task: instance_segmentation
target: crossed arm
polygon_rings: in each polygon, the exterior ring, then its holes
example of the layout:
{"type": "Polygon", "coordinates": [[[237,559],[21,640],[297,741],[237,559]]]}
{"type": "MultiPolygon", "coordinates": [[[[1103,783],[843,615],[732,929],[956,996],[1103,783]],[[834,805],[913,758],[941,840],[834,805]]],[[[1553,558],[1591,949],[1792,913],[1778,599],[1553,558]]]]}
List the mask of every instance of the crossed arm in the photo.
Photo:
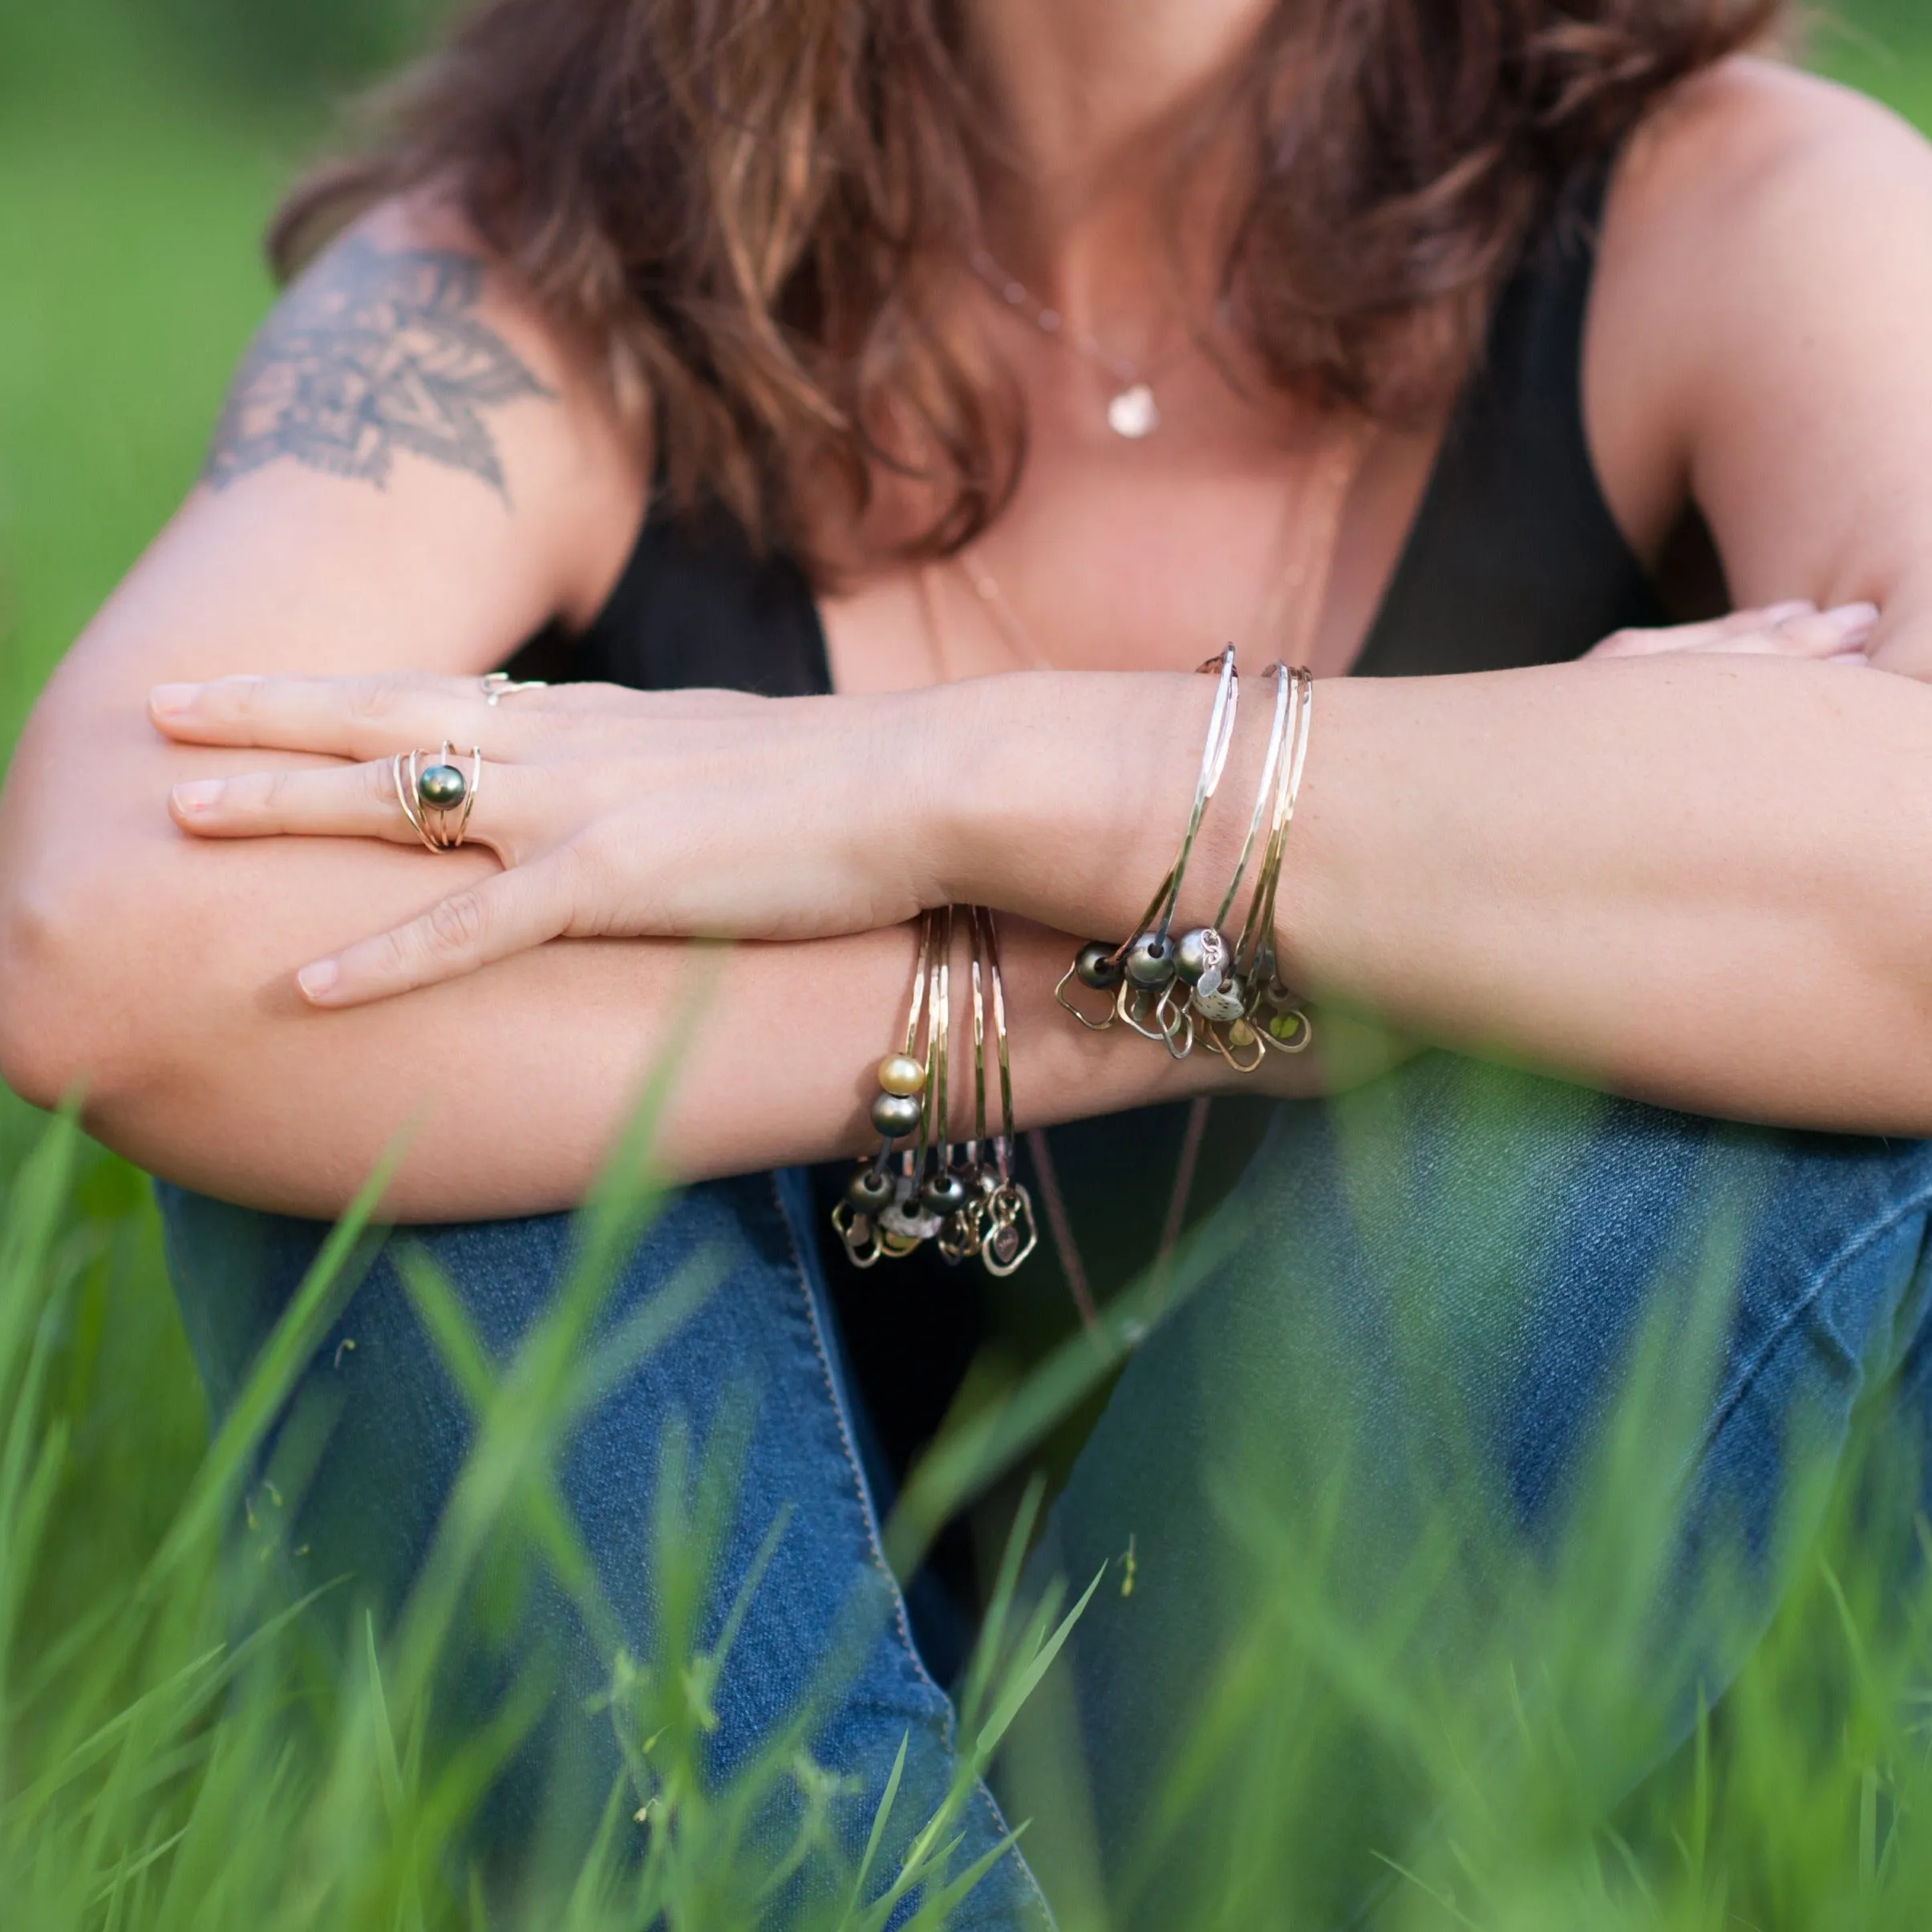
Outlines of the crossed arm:
{"type": "MultiPolygon", "coordinates": [[[[416,1131],[391,1209],[419,1219],[525,1211],[575,1199],[687,1003],[694,930],[751,942],[711,953],[665,1151],[688,1174],[740,1170],[861,1145],[868,1079],[908,986],[911,942],[887,923],[949,897],[1004,909],[1023,1115],[1035,1124],[1197,1090],[1216,1069],[1075,1029],[1050,1003],[1075,934],[1121,933],[1170,857],[1209,695],[1204,683],[1155,675],[1028,677],[907,695],[766,703],[614,694],[492,711],[487,729],[519,779],[512,857],[569,853],[569,938],[398,998],[325,1010],[302,998],[294,974],[497,874],[486,852],[442,859],[370,838],[189,838],[162,809],[179,781],[339,763],[454,735],[479,674],[549,618],[586,618],[614,572],[643,498],[635,449],[568,355],[507,294],[458,270],[433,218],[391,211],[366,233],[359,282],[338,258],[283,310],[243,378],[208,478],[87,631],[36,710],[0,807],[0,1070],[38,1100],[83,1086],[96,1131],[157,1171],[233,1198],[319,1213],[338,1208],[406,1120],[416,1131]],[[446,420],[403,404],[346,448],[301,379],[330,354],[330,318],[357,302],[382,312],[370,383],[438,379],[446,420]],[[323,739],[283,737],[231,687],[151,722],[149,688],[251,671],[376,678],[323,739]],[[1156,774],[1146,812],[1117,811],[1120,773],[1156,774]]],[[[1676,654],[1477,678],[1326,684],[1282,896],[1287,966],[1327,1001],[1325,1059],[1284,1077],[1343,1081],[1379,1063],[1375,1023],[1712,1112],[1849,1129],[1932,1132],[1932,695],[1915,678],[1932,669],[1932,367],[1910,332],[1932,298],[1932,159],[1876,112],[1792,79],[1744,75],[1630,160],[1612,218],[1592,358],[1602,431],[1670,450],[1714,525],[1740,600],[1879,603],[1878,677],[1763,655],[1676,654]]],[[[1219,883],[1238,837],[1240,808],[1212,817],[1198,877],[1219,883]]],[[[1262,751],[1251,721],[1224,784],[1244,804],[1262,751]]]]}

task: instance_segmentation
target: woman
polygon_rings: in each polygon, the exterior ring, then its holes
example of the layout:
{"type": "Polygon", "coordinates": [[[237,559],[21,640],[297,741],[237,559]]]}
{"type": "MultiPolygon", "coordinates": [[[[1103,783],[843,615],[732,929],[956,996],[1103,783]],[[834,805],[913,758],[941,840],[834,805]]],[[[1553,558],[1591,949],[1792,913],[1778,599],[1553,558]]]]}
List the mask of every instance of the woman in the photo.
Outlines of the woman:
{"type": "MultiPolygon", "coordinates": [[[[1395,1494],[1413,1445],[1388,1413],[1389,1333],[1418,1307],[1525,1522],[1550,1517],[1638,1327],[1671,1310],[1659,1262],[1729,1198],[1752,1213],[1695,1495],[1760,1524],[1777,1511],[1780,1445],[1801,1409],[1837,1436],[1867,1372],[1926,1399],[1915,1299],[1932,1132],[1932,824],[1922,779],[1932,746],[1932,376],[1917,334],[1932,286],[1932,156],[1884,113],[1744,51],[1775,24],[1772,0],[1514,6],[1152,0],[1138,8],[889,0],[719,8],[488,0],[408,89],[381,145],[298,193],[276,233],[294,281],[241,373],[200,484],[62,666],[22,739],[5,796],[0,1046],[9,1082],[44,1104],[80,1085],[95,1130],[164,1178],[184,1308],[219,1399],[334,1214],[407,1123],[387,1211],[415,1224],[492,1343],[507,1347],[545,1304],[577,1201],[653,1066],[680,1047],[657,1153],[691,1187],[630,1258],[618,1306],[650,1298],[698,1248],[723,1257],[715,1292],[589,1419],[563,1483],[634,1648],[650,1642],[647,1503],[664,1419],[715,1433],[726,1385],[757,1391],[712,1629],[784,1504],[792,1509],[718,1689],[720,1766],[768,1734],[881,1563],[863,1412],[826,1305],[824,1211],[798,1168],[874,1146],[872,1069],[903,1024],[921,909],[996,909],[1020,1128],[1088,1121],[1034,1177],[1067,1273],[1114,1223],[1127,1270],[1235,1166],[1212,1137],[1193,1189],[1169,1103],[1257,1091],[1287,1105],[1221,1213],[1219,1272],[1142,1345],[1055,1505],[1051,1561],[1080,1579],[1133,1543],[1136,1583],[1097,1596],[1070,1650],[1097,1866],[1123,1914],[1167,1923],[1136,1849],[1187,1686],[1218,1654],[1193,1593],[1212,1574],[1237,1626],[1241,1573],[1210,1507],[1225,1456],[1313,1487],[1342,1443],[1371,1444],[1395,1494]],[[1270,656],[1305,658],[1321,682],[1272,927],[1285,982],[1318,998],[1313,1052],[1265,1054],[1259,1073],[1073,1023],[1054,991],[1082,938],[1125,942],[1173,853],[1217,687],[1190,674],[1232,636],[1247,676],[1181,915],[1205,919],[1272,776],[1270,656]],[[1495,1079],[1480,1136],[1458,1128],[1468,1065],[1426,1046],[1538,1070],[1495,1079]],[[467,828],[420,791],[420,747],[474,788],[467,828]],[[479,683],[534,638],[547,690],[479,683]],[[705,956],[695,1005],[683,938],[756,942],[705,956]],[[1368,1080],[1353,1115],[1319,1099],[1368,1080]]],[[[464,1413],[384,1262],[315,1365],[341,1412],[304,1509],[311,1565],[400,1590],[459,1453],[464,1413]]],[[[950,1710],[894,1598],[816,1747],[855,1784],[841,1829],[861,1833],[902,1736],[920,1802],[950,1776],[950,1710]]],[[[1005,1926],[1039,1909],[1017,1857],[974,1890],[964,1920],[1005,1926]]],[[[609,1666],[559,1613],[569,1691],[594,1689],[609,1666]]],[[[593,1819],[614,1761],[567,1715],[593,1819]]],[[[998,1842],[990,1797],[966,1825],[962,1864],[998,1842]]],[[[1080,1830],[1043,1820],[1045,1861],[1080,1830]]]]}

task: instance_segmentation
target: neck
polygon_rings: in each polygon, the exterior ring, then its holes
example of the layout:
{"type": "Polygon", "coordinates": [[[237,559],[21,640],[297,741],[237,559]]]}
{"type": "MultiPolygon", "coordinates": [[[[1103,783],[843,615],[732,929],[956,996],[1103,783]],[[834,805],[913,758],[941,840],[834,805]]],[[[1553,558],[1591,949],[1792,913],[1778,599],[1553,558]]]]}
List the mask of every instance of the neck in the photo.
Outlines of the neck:
{"type": "MultiPolygon", "coordinates": [[[[1158,191],[1189,109],[1232,70],[1270,10],[1269,0],[973,0],[971,21],[976,63],[998,104],[1012,172],[991,194],[991,237],[1003,262],[1071,321],[1104,335],[1152,337],[1173,320],[1163,261],[1158,191]]],[[[1228,167],[1208,158],[1192,188],[1210,198],[1227,184],[1228,167]]],[[[1189,221],[1188,230],[1206,238],[1213,224],[1189,221]]]]}

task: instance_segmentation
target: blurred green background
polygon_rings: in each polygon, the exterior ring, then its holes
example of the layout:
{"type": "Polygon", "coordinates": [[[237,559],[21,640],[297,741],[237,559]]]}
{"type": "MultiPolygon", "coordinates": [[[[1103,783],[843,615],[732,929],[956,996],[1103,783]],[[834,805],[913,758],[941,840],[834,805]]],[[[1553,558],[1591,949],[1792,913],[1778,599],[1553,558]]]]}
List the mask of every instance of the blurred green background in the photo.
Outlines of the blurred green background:
{"type": "MultiPolygon", "coordinates": [[[[270,292],[257,240],[279,188],[326,138],[333,104],[359,81],[400,60],[432,26],[435,0],[0,0],[0,758],[51,666],[188,485],[228,373],[270,292]]],[[[158,1235],[140,1177],[100,1155],[80,1193],[87,1282],[62,1350],[58,1404],[74,1435],[65,1494],[80,1516],[111,1494],[116,1535],[60,1538],[51,1600],[83,1602],[165,1517],[199,1449],[201,1411],[160,1267],[158,1235]]],[[[1808,24],[1809,57],[1818,67],[1886,99],[1932,129],[1932,6],[1926,0],[1851,0],[1808,24]]],[[[36,1123],[0,1089],[0,1201],[36,1123]]]]}

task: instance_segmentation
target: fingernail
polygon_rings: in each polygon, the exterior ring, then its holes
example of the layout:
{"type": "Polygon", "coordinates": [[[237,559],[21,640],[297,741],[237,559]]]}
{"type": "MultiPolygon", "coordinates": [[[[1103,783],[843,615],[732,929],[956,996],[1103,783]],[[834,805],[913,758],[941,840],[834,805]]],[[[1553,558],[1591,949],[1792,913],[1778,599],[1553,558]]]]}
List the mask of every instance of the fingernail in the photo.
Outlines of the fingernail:
{"type": "Polygon", "coordinates": [[[1801,599],[1785,601],[1768,607],[1764,614],[1765,622],[1774,624],[1815,614],[1817,606],[1811,600],[1801,599]]]}
{"type": "Polygon", "coordinates": [[[321,1002],[334,987],[339,977],[338,966],[332,962],[321,962],[306,967],[298,974],[298,984],[304,997],[313,1002],[321,1002]]]}
{"type": "Polygon", "coordinates": [[[178,784],[172,789],[172,798],[178,809],[190,814],[208,810],[219,801],[225,789],[225,781],[205,780],[178,784]]]}
{"type": "Polygon", "coordinates": [[[1877,606],[1866,601],[1837,607],[1824,614],[1822,621],[1842,642],[1848,644],[1864,639],[1876,628],[1881,614],[1877,606]]]}
{"type": "Polygon", "coordinates": [[[150,712],[158,715],[172,715],[184,711],[192,707],[200,687],[192,683],[173,683],[160,685],[152,688],[148,696],[150,712]]]}

